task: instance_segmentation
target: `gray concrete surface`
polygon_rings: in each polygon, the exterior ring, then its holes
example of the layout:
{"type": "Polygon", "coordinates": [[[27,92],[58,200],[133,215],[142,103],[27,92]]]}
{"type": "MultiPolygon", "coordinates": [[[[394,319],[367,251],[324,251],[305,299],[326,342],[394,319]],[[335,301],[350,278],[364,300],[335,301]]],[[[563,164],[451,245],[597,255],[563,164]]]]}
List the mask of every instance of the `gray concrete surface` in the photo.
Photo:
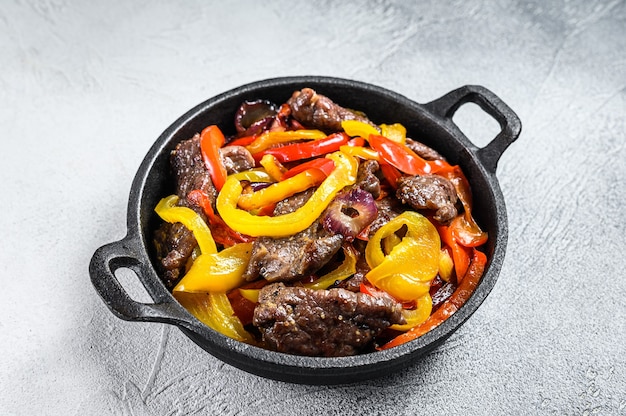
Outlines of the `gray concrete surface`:
{"type": "MultiPolygon", "coordinates": [[[[0,305],[0,413],[4,415],[219,415],[418,414],[489,415],[509,414],[558,415],[626,415],[626,249],[624,211],[626,200],[626,1],[320,1],[226,2],[186,1],[10,1],[0,3],[0,117],[2,214],[0,218],[2,298],[0,305]],[[174,119],[199,102],[238,85],[270,77],[307,74],[330,75],[374,83],[399,92],[419,102],[428,102],[464,84],[482,84],[496,93],[519,114],[524,127],[521,138],[505,152],[497,171],[507,204],[510,224],[509,247],[499,282],[481,309],[445,344],[418,363],[390,377],[348,386],[301,386],[262,379],[225,365],[198,348],[175,328],[158,324],[128,323],[114,317],[95,294],[86,269],[96,247],[124,236],[127,196],[134,173],[152,142],[174,119]]],[[[454,119],[476,144],[486,144],[498,130],[495,121],[469,104],[454,119]]],[[[120,276],[131,289],[133,276],[120,276]]]]}

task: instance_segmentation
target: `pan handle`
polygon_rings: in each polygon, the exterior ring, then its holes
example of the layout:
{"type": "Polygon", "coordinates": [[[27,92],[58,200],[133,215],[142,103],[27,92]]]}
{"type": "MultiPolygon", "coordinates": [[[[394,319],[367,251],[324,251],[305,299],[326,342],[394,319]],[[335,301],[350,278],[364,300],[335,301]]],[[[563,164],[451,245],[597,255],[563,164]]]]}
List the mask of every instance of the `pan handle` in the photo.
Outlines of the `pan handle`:
{"type": "Polygon", "coordinates": [[[160,322],[178,325],[184,324],[187,319],[175,302],[162,295],[159,295],[159,288],[153,283],[154,279],[149,279],[150,273],[150,267],[145,264],[135,252],[133,247],[137,245],[135,238],[127,236],[124,239],[105,245],[96,250],[90,262],[89,269],[92,284],[109,309],[118,317],[124,320],[131,321],[160,322]],[[158,303],[143,303],[133,300],[124,289],[115,275],[115,271],[121,268],[129,268],[135,273],[150,295],[158,303]]]}
{"type": "Polygon", "coordinates": [[[444,117],[452,121],[452,115],[464,104],[470,102],[479,105],[481,109],[491,116],[499,123],[501,131],[494,139],[485,146],[478,149],[477,156],[488,171],[495,174],[498,161],[503,153],[519,136],[521,132],[521,122],[519,118],[508,105],[503,102],[499,97],[485,87],[474,85],[467,85],[454,90],[424,106],[438,117],[444,117]]]}

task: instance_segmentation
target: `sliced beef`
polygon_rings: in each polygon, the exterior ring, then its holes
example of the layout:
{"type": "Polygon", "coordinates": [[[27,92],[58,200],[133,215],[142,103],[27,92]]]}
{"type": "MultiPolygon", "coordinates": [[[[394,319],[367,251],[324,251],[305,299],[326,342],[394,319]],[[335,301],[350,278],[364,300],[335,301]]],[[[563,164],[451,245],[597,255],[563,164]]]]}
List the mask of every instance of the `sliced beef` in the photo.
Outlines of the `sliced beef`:
{"type": "Polygon", "coordinates": [[[211,180],[210,175],[204,164],[200,148],[200,135],[196,134],[191,139],[183,141],[177,145],[171,155],[171,164],[176,185],[176,193],[181,199],[185,199],[189,192],[193,190],[199,189],[207,193],[212,203],[215,203],[217,192],[211,180]]]}
{"type": "MultiPolygon", "coordinates": [[[[170,161],[176,186],[176,193],[179,197],[178,205],[188,207],[194,210],[205,219],[202,209],[187,199],[187,195],[193,190],[200,189],[207,194],[212,204],[214,205],[217,193],[202,159],[199,141],[201,137],[197,134],[190,139],[183,141],[172,151],[170,161]]],[[[160,274],[167,287],[173,288],[183,275],[186,264],[197,244],[196,240],[191,231],[179,223],[163,223],[156,231],[154,237],[154,243],[160,274]]]]}
{"type": "Polygon", "coordinates": [[[299,91],[295,91],[287,102],[291,110],[292,117],[308,128],[313,128],[322,130],[326,132],[333,132],[342,131],[341,122],[345,120],[358,120],[373,125],[365,116],[340,106],[327,97],[316,93],[312,88],[305,88],[299,91]]]}
{"type": "Polygon", "coordinates": [[[244,278],[250,281],[262,277],[271,282],[288,282],[295,281],[314,273],[327,263],[341,248],[343,237],[339,234],[332,234],[325,230],[318,220],[308,228],[291,236],[282,238],[260,237],[255,240],[248,266],[244,274],[244,278]]]}
{"type": "Polygon", "coordinates": [[[369,236],[372,237],[376,231],[392,219],[398,216],[405,210],[397,199],[393,197],[388,196],[376,201],[378,212],[377,217],[370,225],[369,236]]]}
{"type": "Polygon", "coordinates": [[[244,171],[251,169],[255,167],[255,161],[251,153],[243,146],[232,145],[230,146],[225,146],[219,150],[225,167],[228,174],[238,173],[244,171]]]}
{"type": "Polygon", "coordinates": [[[273,350],[287,353],[311,356],[349,356],[372,349],[374,338],[392,324],[404,323],[401,311],[401,305],[389,299],[376,298],[362,293],[356,293],[342,289],[314,290],[301,287],[287,287],[281,283],[267,285],[260,291],[259,304],[254,311],[253,324],[259,328],[266,347],[273,350]]]}
{"type": "Polygon", "coordinates": [[[354,292],[359,292],[361,289],[361,283],[363,283],[366,275],[371,269],[368,265],[364,254],[367,242],[362,240],[357,239],[352,243],[358,254],[356,265],[356,271],[354,275],[338,283],[336,287],[342,288],[354,292]]]}
{"type": "Polygon", "coordinates": [[[290,197],[278,202],[275,207],[273,213],[274,216],[282,215],[293,212],[300,208],[308,201],[315,191],[315,188],[309,188],[308,190],[298,193],[290,197]]]}
{"type": "Polygon", "coordinates": [[[424,159],[429,161],[434,160],[445,160],[445,158],[436,151],[430,147],[418,141],[406,137],[406,146],[418,155],[424,159]]]}
{"type": "Polygon", "coordinates": [[[380,167],[377,161],[373,160],[365,160],[359,164],[356,182],[355,186],[356,186],[372,194],[373,198],[376,199],[380,196],[380,181],[376,175],[376,173],[380,167]]]}
{"type": "Polygon", "coordinates": [[[452,183],[445,178],[438,175],[417,175],[413,176],[404,176],[398,180],[398,188],[396,192],[397,198],[415,209],[435,210],[434,219],[443,224],[448,224],[458,213],[455,205],[458,199],[455,189],[452,183]]]}
{"type": "Polygon", "coordinates": [[[166,287],[172,289],[178,282],[182,276],[187,262],[197,244],[196,239],[190,231],[180,223],[163,223],[156,231],[154,237],[154,242],[160,275],[166,287]]]}
{"type": "MultiPolygon", "coordinates": [[[[327,263],[340,250],[343,237],[338,234],[333,234],[325,230],[320,221],[315,221],[311,226],[304,230],[291,236],[281,238],[259,237],[254,242],[250,260],[243,277],[249,281],[262,277],[271,282],[279,281],[286,282],[298,280],[317,271],[327,263]]],[[[314,191],[310,190],[295,195],[278,203],[274,211],[275,216],[290,213],[304,205],[314,191]]]]}

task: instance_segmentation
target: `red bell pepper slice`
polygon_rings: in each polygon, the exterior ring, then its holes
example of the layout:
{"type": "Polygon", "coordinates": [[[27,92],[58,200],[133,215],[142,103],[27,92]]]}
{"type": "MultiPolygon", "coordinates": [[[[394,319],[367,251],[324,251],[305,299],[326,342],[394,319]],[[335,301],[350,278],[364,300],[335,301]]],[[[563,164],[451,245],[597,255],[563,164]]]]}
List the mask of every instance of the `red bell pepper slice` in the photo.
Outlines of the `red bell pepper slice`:
{"type": "Polygon", "coordinates": [[[432,221],[438,231],[444,247],[449,248],[451,252],[458,283],[460,282],[464,275],[465,275],[470,262],[470,258],[469,249],[459,244],[452,230],[451,226],[444,226],[439,224],[435,221],[432,221]]]}
{"type": "Polygon", "coordinates": [[[282,163],[311,158],[337,151],[343,145],[347,144],[349,137],[344,133],[334,133],[322,139],[282,146],[267,149],[252,155],[258,161],[266,154],[272,154],[282,163]]]}
{"type": "Polygon", "coordinates": [[[235,314],[241,321],[244,326],[252,323],[255,308],[257,304],[243,297],[239,289],[260,289],[268,283],[265,279],[262,279],[257,281],[245,284],[239,288],[233,290],[227,293],[228,298],[235,314]]]}
{"type": "Polygon", "coordinates": [[[487,261],[486,255],[478,250],[474,249],[472,259],[469,267],[461,283],[452,295],[423,323],[398,336],[389,342],[380,347],[381,350],[388,349],[405,343],[415,339],[430,331],[438,326],[452,315],[458,310],[467,302],[478,285],[483,274],[487,261]]]}
{"type": "Polygon", "coordinates": [[[311,160],[300,164],[290,169],[286,172],[282,176],[281,180],[285,180],[309,169],[315,169],[321,172],[326,176],[327,176],[334,170],[335,166],[334,162],[330,159],[324,157],[320,157],[311,160]]]}
{"type": "Polygon", "coordinates": [[[255,140],[256,140],[257,136],[253,135],[249,136],[246,136],[235,139],[231,141],[228,145],[246,146],[250,144],[255,140]]]}
{"type": "Polygon", "coordinates": [[[391,187],[395,190],[397,189],[397,182],[402,176],[401,172],[393,166],[387,163],[380,163],[380,168],[385,178],[391,187]]]}
{"type": "Polygon", "coordinates": [[[488,238],[488,234],[480,229],[472,215],[472,196],[469,182],[458,165],[453,166],[449,165],[441,169],[436,173],[448,179],[454,186],[456,193],[464,208],[464,216],[460,216],[454,219],[450,226],[453,235],[458,243],[466,247],[476,247],[485,243],[488,238]]]}
{"type": "Polygon", "coordinates": [[[223,134],[217,125],[212,125],[207,127],[201,132],[200,141],[201,153],[205,164],[214,185],[219,192],[227,179],[227,173],[222,160],[219,150],[225,143],[225,139],[223,134]]]}
{"type": "Polygon", "coordinates": [[[203,191],[198,189],[192,191],[187,195],[187,199],[194,204],[202,208],[208,220],[213,238],[216,242],[228,247],[232,246],[238,243],[245,243],[254,241],[254,238],[240,233],[233,230],[214,212],[208,195],[203,191]]]}
{"type": "Polygon", "coordinates": [[[405,145],[398,143],[379,135],[371,135],[367,138],[371,147],[378,152],[381,159],[403,172],[412,175],[420,175],[433,173],[433,168],[431,164],[416,154],[405,145]]]}
{"type": "Polygon", "coordinates": [[[355,137],[354,137],[348,141],[347,145],[350,146],[352,146],[361,147],[365,145],[365,139],[359,136],[355,137]]]}

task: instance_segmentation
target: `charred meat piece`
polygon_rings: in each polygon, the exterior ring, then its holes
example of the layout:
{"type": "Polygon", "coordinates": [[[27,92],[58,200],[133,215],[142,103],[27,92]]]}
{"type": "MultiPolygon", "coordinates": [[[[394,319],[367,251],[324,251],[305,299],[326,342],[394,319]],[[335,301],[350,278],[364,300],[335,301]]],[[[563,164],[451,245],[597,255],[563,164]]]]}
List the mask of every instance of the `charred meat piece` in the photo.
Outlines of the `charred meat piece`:
{"type": "Polygon", "coordinates": [[[404,210],[401,204],[396,198],[387,196],[387,197],[381,199],[376,201],[378,212],[377,217],[370,225],[369,236],[372,237],[376,231],[392,219],[396,217],[401,214],[404,210]]]}
{"type": "Polygon", "coordinates": [[[359,164],[356,183],[355,185],[364,190],[372,194],[373,198],[377,200],[380,195],[380,181],[375,173],[379,170],[380,167],[377,161],[373,160],[365,160],[359,164]]]}
{"type": "Polygon", "coordinates": [[[366,117],[362,115],[340,106],[327,97],[316,93],[312,88],[305,88],[299,91],[295,91],[287,102],[291,110],[292,117],[308,128],[313,128],[322,130],[326,132],[333,132],[342,131],[341,122],[345,120],[357,120],[372,124],[366,117]]]}
{"type": "MultiPolygon", "coordinates": [[[[171,164],[176,185],[176,193],[179,197],[178,205],[193,209],[204,218],[204,213],[200,207],[187,200],[187,196],[192,190],[199,189],[207,194],[212,204],[214,205],[217,193],[202,159],[199,141],[201,137],[197,134],[192,138],[179,143],[171,155],[171,164]]],[[[155,233],[154,242],[160,275],[168,288],[173,288],[182,276],[187,262],[197,244],[196,240],[191,231],[179,223],[172,224],[164,222],[155,233]]]]}
{"type": "Polygon", "coordinates": [[[260,331],[266,347],[273,350],[287,353],[311,356],[350,356],[371,349],[375,337],[392,324],[404,323],[401,311],[401,305],[389,299],[377,298],[361,293],[356,293],[342,289],[314,290],[301,287],[287,287],[281,283],[266,285],[261,291],[259,297],[259,304],[255,309],[253,323],[260,331]]]}
{"type": "MultiPolygon", "coordinates": [[[[331,233],[324,229],[320,221],[316,221],[308,228],[291,236],[282,238],[260,237],[254,241],[250,260],[243,277],[249,281],[255,280],[260,276],[271,282],[278,281],[288,282],[297,280],[315,272],[325,265],[340,250],[343,239],[341,235],[331,233]]],[[[274,215],[283,215],[294,211],[304,205],[315,190],[310,190],[297,194],[278,203],[274,211],[274,215]]]]}
{"type": "Polygon", "coordinates": [[[228,174],[238,173],[244,171],[251,169],[255,167],[255,161],[251,153],[243,146],[232,145],[230,146],[226,146],[220,149],[220,154],[225,167],[228,174]]]}
{"type": "Polygon", "coordinates": [[[435,210],[434,219],[443,225],[448,224],[458,213],[455,205],[458,198],[453,184],[445,178],[438,175],[417,175],[401,177],[398,181],[398,188],[395,195],[405,204],[409,205],[415,209],[435,210]]]}
{"type": "Polygon", "coordinates": [[[154,237],[154,241],[160,274],[165,285],[170,289],[174,287],[182,277],[186,264],[197,244],[196,240],[192,233],[184,226],[180,223],[163,223],[155,233],[154,237]]]}
{"type": "Polygon", "coordinates": [[[436,160],[445,160],[445,158],[436,151],[428,146],[422,143],[412,139],[406,137],[406,146],[415,153],[422,158],[429,161],[436,160]]]}
{"type": "Polygon", "coordinates": [[[298,193],[290,197],[278,202],[275,207],[273,213],[274,216],[282,215],[293,212],[300,208],[308,201],[315,191],[315,188],[309,188],[308,190],[298,193]]]}
{"type": "Polygon", "coordinates": [[[260,276],[271,282],[291,282],[316,272],[329,261],[341,248],[343,237],[339,234],[333,234],[325,230],[320,222],[316,221],[307,229],[291,236],[282,238],[262,237],[258,238],[254,241],[250,260],[243,277],[250,282],[260,276]]]}
{"type": "Polygon", "coordinates": [[[181,199],[185,199],[189,192],[198,189],[204,191],[209,197],[213,205],[215,202],[217,192],[211,180],[210,175],[204,164],[200,148],[200,135],[196,134],[191,139],[183,141],[177,145],[171,155],[171,164],[176,184],[176,193],[181,199]]]}

